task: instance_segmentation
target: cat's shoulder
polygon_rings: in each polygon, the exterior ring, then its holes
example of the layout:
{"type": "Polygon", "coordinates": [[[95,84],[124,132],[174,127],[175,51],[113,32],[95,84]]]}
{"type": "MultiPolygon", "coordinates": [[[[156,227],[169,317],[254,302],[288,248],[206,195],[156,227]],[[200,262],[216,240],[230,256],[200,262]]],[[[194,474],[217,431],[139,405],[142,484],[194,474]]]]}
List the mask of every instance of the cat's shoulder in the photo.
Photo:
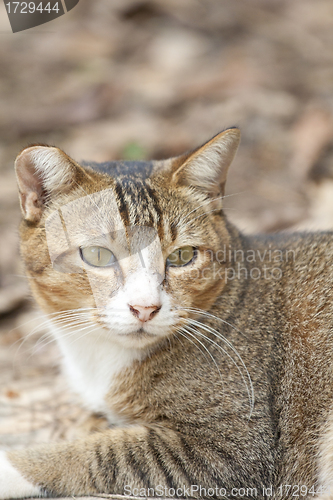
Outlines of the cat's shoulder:
{"type": "MultiPolygon", "coordinates": [[[[291,250],[296,250],[301,255],[306,250],[313,252],[318,252],[323,256],[325,255],[333,257],[333,231],[283,231],[270,234],[259,234],[247,236],[244,239],[248,247],[257,247],[279,249],[286,251],[291,250]]],[[[309,253],[303,257],[306,258],[309,253]]]]}

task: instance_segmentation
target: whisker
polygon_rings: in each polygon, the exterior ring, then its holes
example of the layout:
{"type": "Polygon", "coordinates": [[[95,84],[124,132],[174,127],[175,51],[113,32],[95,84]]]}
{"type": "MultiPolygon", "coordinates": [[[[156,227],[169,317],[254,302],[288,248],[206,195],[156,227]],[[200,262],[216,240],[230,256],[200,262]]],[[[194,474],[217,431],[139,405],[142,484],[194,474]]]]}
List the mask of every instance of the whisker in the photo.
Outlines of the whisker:
{"type": "MultiPolygon", "coordinates": [[[[27,335],[26,334],[25,340],[27,340],[32,336],[39,332],[37,331],[46,327],[49,327],[52,320],[50,319],[46,319],[46,320],[39,324],[27,335]]],[[[80,319],[87,321],[89,321],[84,319],[78,316],[79,317],[73,318],[70,317],[60,318],[53,321],[60,324],[70,320],[71,319],[76,321],[80,319]]]]}
{"type": "Polygon", "coordinates": [[[208,362],[210,361],[206,355],[195,342],[186,336],[185,333],[188,333],[184,327],[185,326],[183,326],[178,329],[177,328],[177,333],[178,333],[188,340],[190,342],[198,349],[208,362]]]}
{"type": "Polygon", "coordinates": [[[204,344],[192,334],[194,333],[198,333],[192,330],[194,329],[190,329],[190,332],[187,328],[183,327],[183,331],[184,331],[190,335],[191,337],[196,339],[196,341],[200,343],[200,344],[205,350],[208,353],[212,360],[215,365],[216,369],[217,369],[220,376],[221,380],[223,380],[222,375],[218,366],[213,356],[204,344]],[[191,332],[193,333],[190,333],[191,332]]]}
{"type": "MultiPolygon", "coordinates": [[[[204,338],[211,343],[221,350],[224,354],[226,354],[236,367],[240,374],[242,378],[248,394],[250,409],[249,420],[250,420],[253,412],[254,406],[254,393],[251,378],[250,381],[250,389],[245,378],[240,368],[232,356],[224,349],[218,344],[208,337],[201,332],[196,332],[196,334],[197,334],[204,338]]],[[[249,378],[249,374],[246,368],[245,369],[248,376],[249,378]]],[[[244,364],[242,361],[242,365],[244,366],[244,364]]]]}
{"type": "MultiPolygon", "coordinates": [[[[62,326],[61,325],[62,337],[65,338],[70,337],[70,336],[75,334],[78,330],[79,332],[81,330],[77,328],[81,325],[86,325],[87,321],[80,321],[82,322],[73,323],[69,323],[62,326]]],[[[57,341],[56,337],[51,333],[53,332],[47,332],[36,342],[35,347],[40,348],[45,348],[52,343],[57,341]],[[50,339],[46,342],[47,338],[49,338],[50,339]]],[[[88,326],[94,326],[93,322],[92,324],[85,327],[86,328],[88,328],[88,326]]]]}
{"type": "MultiPolygon", "coordinates": [[[[41,332],[44,328],[48,326],[49,322],[49,320],[44,320],[43,322],[35,326],[32,331],[31,331],[27,334],[24,335],[24,337],[19,339],[13,343],[13,347],[17,344],[19,344],[15,354],[14,361],[15,361],[17,356],[19,353],[21,349],[25,344],[27,342],[35,335],[41,332]]],[[[10,331],[14,331],[31,322],[35,322],[37,318],[34,318],[13,329],[10,331]]],[[[45,315],[41,315],[41,318],[45,318],[45,315]]],[[[43,336],[45,335],[44,333],[43,336]]]]}
{"type": "MultiPolygon", "coordinates": [[[[91,327],[89,327],[93,329],[86,331],[82,336],[81,334],[78,338],[74,338],[71,343],[70,345],[73,345],[73,343],[78,341],[87,336],[100,329],[100,326],[98,325],[91,325],[91,327]]],[[[86,330],[86,328],[84,328],[80,331],[86,330]]]]}
{"type": "Polygon", "coordinates": [[[52,313],[47,313],[49,314],[43,313],[39,314],[38,316],[34,317],[27,321],[23,323],[21,323],[17,326],[10,330],[10,332],[13,332],[24,326],[25,326],[32,322],[36,322],[39,319],[46,319],[46,318],[51,316],[53,317],[59,315],[63,315],[67,314],[69,315],[73,313],[78,313],[98,309],[95,307],[92,307],[88,308],[82,308],[74,309],[63,311],[59,311],[52,313]]]}
{"type": "Polygon", "coordinates": [[[253,412],[254,404],[254,391],[252,381],[250,375],[242,358],[232,344],[221,334],[211,327],[207,325],[201,323],[191,318],[187,318],[186,321],[191,325],[201,328],[209,333],[213,334],[228,346],[237,357],[245,371],[247,376],[248,382],[247,382],[245,377],[239,366],[233,357],[218,344],[208,337],[201,332],[195,332],[202,336],[215,345],[227,355],[233,362],[237,368],[243,380],[246,387],[249,399],[250,407],[250,414],[249,418],[251,418],[253,412]]]}
{"type": "Polygon", "coordinates": [[[55,326],[60,329],[63,330],[67,329],[71,327],[76,327],[82,324],[92,323],[91,322],[91,321],[87,319],[83,318],[71,319],[64,319],[58,322],[54,325],[52,326],[55,326]]]}
{"type": "MultiPolygon", "coordinates": [[[[78,329],[73,325],[68,325],[67,327],[63,328],[62,329],[62,338],[64,339],[68,339],[75,336],[79,332],[87,330],[87,329],[95,327],[96,325],[92,323],[91,325],[88,325],[78,329]],[[70,331],[65,331],[65,330],[69,330],[70,331]]],[[[53,342],[57,340],[55,337],[51,336],[51,338],[47,343],[43,344],[44,348],[51,344],[53,342]]],[[[98,329],[98,328],[99,327],[95,328],[98,329]]]]}
{"type": "Polygon", "coordinates": [[[173,332],[173,336],[177,339],[177,342],[180,342],[184,348],[184,343],[182,341],[178,336],[177,333],[180,333],[181,334],[177,328],[177,331],[175,332],[173,332]]]}
{"type": "Polygon", "coordinates": [[[50,313],[46,314],[49,316],[54,316],[60,314],[65,314],[77,313],[94,310],[95,310],[99,309],[95,307],[87,307],[85,308],[81,308],[69,309],[61,311],[50,313]]]}
{"type": "Polygon", "coordinates": [[[181,308],[181,309],[189,312],[193,312],[219,321],[229,326],[240,334],[247,339],[248,338],[243,332],[233,325],[225,320],[217,316],[200,309],[196,308],[181,308]]]}
{"type": "Polygon", "coordinates": [[[207,331],[212,333],[222,340],[236,355],[242,364],[247,373],[247,375],[249,379],[250,384],[252,385],[251,378],[244,362],[242,358],[236,349],[233,345],[224,335],[213,328],[209,325],[203,324],[197,320],[191,319],[192,322],[207,331]]]}
{"type": "MultiPolygon", "coordinates": [[[[35,326],[32,331],[25,335],[23,339],[19,339],[12,345],[19,344],[19,345],[14,358],[14,362],[21,349],[28,340],[34,335],[38,333],[46,327],[49,327],[51,322],[54,321],[54,323],[59,324],[66,323],[66,321],[72,320],[72,324],[78,324],[81,322],[86,322],[90,320],[86,317],[91,310],[96,310],[96,307],[91,307],[87,308],[83,308],[73,309],[65,311],[58,311],[47,315],[41,314],[37,318],[35,317],[19,325],[10,331],[14,331],[22,327],[27,325],[32,322],[36,322],[38,319],[44,319],[44,321],[35,326]]],[[[45,336],[49,336],[52,334],[50,332],[46,332],[37,342],[37,345],[45,336]]]]}

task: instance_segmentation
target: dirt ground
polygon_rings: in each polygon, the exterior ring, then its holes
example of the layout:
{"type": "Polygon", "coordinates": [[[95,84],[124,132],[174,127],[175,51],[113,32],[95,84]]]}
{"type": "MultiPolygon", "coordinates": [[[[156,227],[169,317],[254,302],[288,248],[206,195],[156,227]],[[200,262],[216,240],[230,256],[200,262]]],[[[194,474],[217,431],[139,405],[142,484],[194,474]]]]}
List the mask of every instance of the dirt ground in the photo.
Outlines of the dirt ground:
{"type": "Polygon", "coordinates": [[[77,399],[67,391],[65,382],[59,373],[57,348],[48,336],[43,318],[33,305],[19,260],[17,228],[20,216],[13,166],[15,156],[23,147],[32,143],[43,143],[60,146],[76,160],[87,159],[102,161],[113,159],[161,158],[179,154],[200,144],[222,129],[236,125],[243,131],[241,147],[230,173],[225,206],[231,219],[245,232],[305,229],[331,229],[333,223],[333,0],[93,0],[82,0],[71,12],[48,24],[12,35],[3,2],[0,6],[0,392],[0,445],[1,449],[31,445],[37,442],[72,438],[86,428],[88,416],[77,399]]]}

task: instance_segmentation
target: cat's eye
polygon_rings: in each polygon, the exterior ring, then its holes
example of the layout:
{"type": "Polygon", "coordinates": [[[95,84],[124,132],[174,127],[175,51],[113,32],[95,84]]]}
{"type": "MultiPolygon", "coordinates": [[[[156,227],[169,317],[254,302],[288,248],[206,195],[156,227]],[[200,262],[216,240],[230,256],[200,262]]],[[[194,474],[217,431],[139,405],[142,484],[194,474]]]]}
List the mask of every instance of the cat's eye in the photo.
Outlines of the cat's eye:
{"type": "Polygon", "coordinates": [[[196,256],[197,251],[195,247],[189,246],[186,246],[179,248],[173,252],[169,255],[166,262],[168,266],[183,266],[190,263],[196,256]]]}
{"type": "Polygon", "coordinates": [[[108,249],[103,247],[97,246],[90,246],[86,247],[80,247],[80,254],[83,261],[92,266],[97,267],[105,267],[110,265],[114,263],[116,259],[113,253],[108,249]]]}

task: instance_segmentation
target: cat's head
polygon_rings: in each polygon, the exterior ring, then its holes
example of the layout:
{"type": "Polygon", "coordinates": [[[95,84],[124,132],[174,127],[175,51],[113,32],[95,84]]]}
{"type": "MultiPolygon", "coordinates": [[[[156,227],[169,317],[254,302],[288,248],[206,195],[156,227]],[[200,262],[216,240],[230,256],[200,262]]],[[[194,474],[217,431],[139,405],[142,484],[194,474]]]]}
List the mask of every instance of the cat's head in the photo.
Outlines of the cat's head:
{"type": "Polygon", "coordinates": [[[238,147],[240,136],[239,129],[232,128],[221,133],[193,152],[168,160],[148,162],[113,162],[106,164],[78,164],[58,148],[38,145],[24,149],[16,159],[16,169],[23,219],[21,226],[21,250],[34,295],[42,309],[57,318],[73,317],[73,323],[82,326],[84,317],[98,325],[101,332],[128,347],[144,347],[176,332],[188,315],[195,314],[195,310],[208,310],[222,291],[225,285],[221,271],[227,264],[215,258],[222,245],[228,246],[230,237],[222,209],[222,201],[228,168],[238,147]]]}

